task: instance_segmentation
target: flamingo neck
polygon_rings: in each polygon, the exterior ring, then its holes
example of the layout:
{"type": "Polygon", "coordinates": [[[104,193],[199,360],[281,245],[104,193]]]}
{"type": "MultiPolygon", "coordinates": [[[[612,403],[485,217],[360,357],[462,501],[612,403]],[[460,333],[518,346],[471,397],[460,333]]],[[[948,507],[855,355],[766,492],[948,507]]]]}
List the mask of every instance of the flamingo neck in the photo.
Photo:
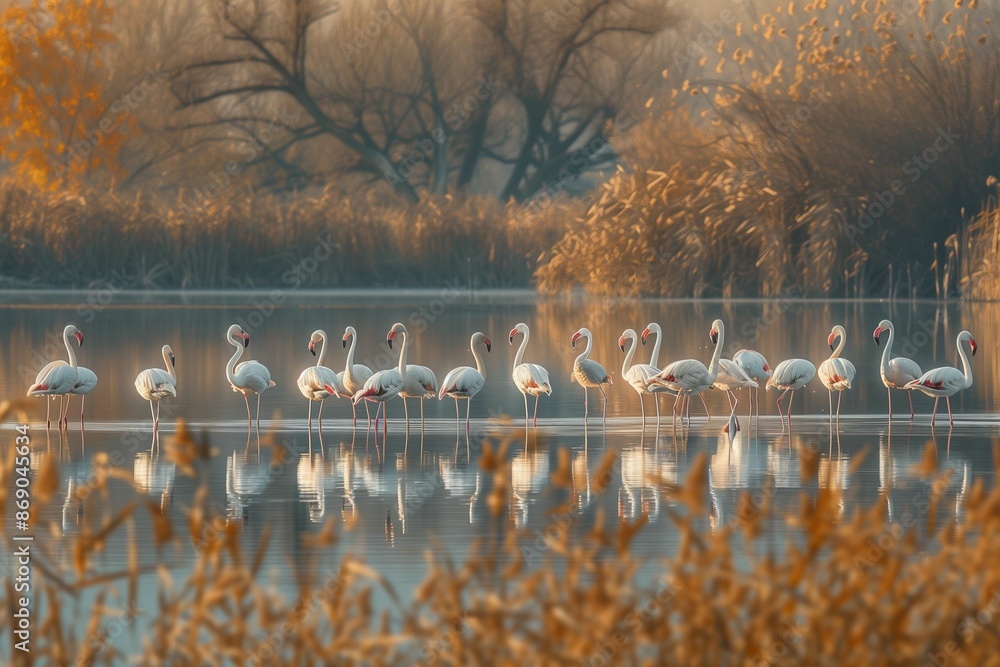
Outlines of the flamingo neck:
{"type": "Polygon", "coordinates": [[[233,355],[227,364],[226,370],[228,378],[231,384],[235,384],[236,379],[235,370],[235,366],[237,362],[243,354],[243,347],[241,343],[232,338],[226,338],[236,349],[233,355]]]}
{"type": "Polygon", "coordinates": [[[317,359],[316,366],[322,366],[326,351],[327,347],[327,337],[324,333],[321,338],[321,347],[320,352],[317,359]]]}
{"type": "Polygon", "coordinates": [[[971,364],[965,351],[961,338],[958,339],[958,348],[963,367],[963,373],[965,380],[965,389],[973,385],[973,378],[971,364]]]}
{"type": "Polygon", "coordinates": [[[628,338],[633,342],[626,353],[624,361],[622,367],[622,373],[623,378],[629,368],[631,368],[633,359],[637,345],[637,341],[633,338],[628,338]]]}
{"type": "Polygon", "coordinates": [[[721,325],[718,329],[718,336],[714,351],[709,366],[709,372],[713,378],[718,374],[719,363],[724,345],[724,341],[725,333],[724,329],[721,325]]]}
{"type": "Polygon", "coordinates": [[[659,368],[658,363],[658,356],[659,356],[662,338],[662,334],[658,325],[655,329],[651,329],[651,332],[655,334],[656,338],[651,354],[650,365],[659,368]]]}
{"type": "Polygon", "coordinates": [[[514,360],[513,365],[516,369],[516,367],[522,364],[522,360],[529,337],[529,331],[526,329],[523,333],[523,339],[519,347],[514,360]]]}
{"type": "Polygon", "coordinates": [[[587,344],[584,350],[576,359],[576,364],[578,365],[583,361],[588,358],[592,348],[592,337],[589,335],[587,335],[587,344]]]}
{"type": "Polygon", "coordinates": [[[846,333],[842,332],[838,332],[839,342],[837,346],[830,356],[830,359],[834,359],[839,358],[845,346],[846,340],[846,333]]]}
{"type": "Polygon", "coordinates": [[[350,332],[351,339],[351,343],[348,351],[346,363],[346,369],[347,375],[351,373],[353,369],[355,349],[357,337],[353,330],[350,332]]]}
{"type": "Polygon", "coordinates": [[[890,327],[888,330],[888,336],[885,347],[882,353],[880,365],[880,370],[883,376],[885,375],[888,370],[888,365],[891,353],[891,349],[894,339],[894,329],[890,327]]]}
{"type": "Polygon", "coordinates": [[[401,334],[402,338],[402,343],[400,351],[398,370],[401,376],[405,377],[406,373],[408,342],[408,336],[405,331],[401,334]]]}
{"type": "Polygon", "coordinates": [[[473,336],[471,340],[471,351],[475,361],[477,370],[481,374],[479,375],[484,375],[483,361],[476,347],[477,337],[473,336]]]}
{"type": "Polygon", "coordinates": [[[78,367],[77,359],[75,351],[70,343],[69,338],[68,328],[64,330],[64,343],[68,353],[69,365],[74,368],[78,367]]]}
{"type": "Polygon", "coordinates": [[[176,373],[175,369],[171,363],[168,354],[167,350],[163,350],[162,355],[165,364],[165,368],[169,376],[176,382],[176,373]]]}

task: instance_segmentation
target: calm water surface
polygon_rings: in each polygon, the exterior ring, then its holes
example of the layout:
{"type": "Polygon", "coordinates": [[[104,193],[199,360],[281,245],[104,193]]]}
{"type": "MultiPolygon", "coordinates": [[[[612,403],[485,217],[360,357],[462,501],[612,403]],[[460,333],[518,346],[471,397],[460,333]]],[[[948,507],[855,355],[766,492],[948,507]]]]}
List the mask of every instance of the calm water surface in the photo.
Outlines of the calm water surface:
{"type": "MultiPolygon", "coordinates": [[[[650,518],[634,549],[653,560],[671,554],[679,541],[660,482],[683,480],[701,452],[709,456],[708,482],[713,525],[735,520],[740,494],[768,489],[777,512],[799,507],[801,492],[814,493],[818,482],[800,482],[798,452],[807,447],[821,453],[820,483],[842,487],[844,518],[884,496],[894,517],[916,509],[928,483],[913,471],[928,442],[936,443],[941,465],[954,469],[937,520],[960,517],[963,496],[977,479],[994,485],[993,445],[998,435],[998,306],[819,302],[673,302],[642,300],[545,299],[522,293],[469,294],[445,292],[372,292],[360,294],[282,294],[278,304],[267,295],[0,294],[1,396],[22,397],[38,369],[49,359],[65,358],[61,329],[72,321],[86,334],[78,361],[96,372],[101,382],[87,400],[87,426],[81,433],[74,407],[68,434],[44,431],[44,401],[32,402],[32,466],[37,469],[48,456],[60,460],[60,488],[45,518],[60,528],[45,547],[52,559],[69,566],[70,554],[59,542],[141,495],[163,505],[179,527],[200,479],[208,480],[211,503],[240,527],[245,548],[254,549],[266,525],[273,529],[265,575],[292,593],[303,542],[331,521],[345,527],[336,543],[321,553],[329,570],[347,553],[361,555],[406,596],[424,576],[424,552],[443,549],[460,558],[474,539],[497,531],[522,530],[540,535],[565,497],[547,484],[561,449],[570,452],[577,529],[586,530],[600,507],[607,516],[632,520],[646,512],[650,518]],[[661,398],[665,416],[658,429],[653,417],[641,428],[637,395],[620,377],[624,355],[616,345],[622,330],[659,322],[665,331],[660,364],[684,357],[711,358],[710,324],[718,316],[726,322],[725,356],[747,346],[763,352],[773,366],[788,357],[806,357],[817,364],[830,354],[826,342],[832,324],[842,323],[849,333],[844,355],[859,368],[855,386],[845,396],[839,437],[828,428],[827,394],[818,379],[796,394],[792,430],[782,432],[771,394],[761,392],[762,416],[752,427],[741,395],[742,430],[733,442],[722,431],[729,414],[724,394],[709,392],[710,420],[695,401],[691,428],[674,431],[668,416],[672,399],[661,398]],[[385,334],[395,320],[408,325],[412,338],[408,360],[434,368],[440,381],[453,366],[473,365],[468,338],[478,329],[493,339],[493,352],[485,356],[487,385],[472,403],[472,433],[456,430],[453,401],[425,401],[425,427],[420,429],[418,403],[411,403],[412,428],[405,432],[399,399],[389,403],[390,428],[385,442],[361,420],[355,430],[347,401],[327,400],[322,441],[306,431],[306,402],[294,385],[299,372],[316,361],[306,349],[311,331],[322,327],[333,339],[324,364],[340,371],[347,356],[339,341],[347,324],[359,331],[356,361],[379,369],[395,365],[397,352],[386,347],[385,334]],[[955,429],[941,419],[933,430],[927,416],[932,400],[915,394],[916,420],[896,419],[890,433],[872,330],[886,316],[897,324],[896,354],[906,353],[925,368],[958,363],[954,337],[969,328],[979,343],[974,386],[953,399],[955,429]],[[169,342],[177,356],[178,399],[163,404],[162,437],[169,437],[179,417],[207,439],[212,451],[193,479],[151,447],[149,406],[132,387],[139,370],[161,365],[160,347],[169,342]],[[234,349],[225,340],[226,329],[237,321],[252,335],[248,355],[267,365],[277,385],[262,396],[262,447],[254,434],[248,442],[243,399],[228,387],[224,368],[234,349]],[[582,389],[570,382],[572,333],[583,325],[595,332],[594,357],[612,374],[606,424],[598,416],[584,426],[582,389]],[[541,402],[538,428],[525,433],[522,400],[509,376],[516,347],[507,344],[508,331],[523,320],[533,333],[524,359],[547,366],[555,393],[541,402]],[[510,489],[503,517],[494,518],[486,505],[493,478],[476,467],[484,442],[507,442],[510,489]],[[111,481],[108,495],[94,494],[81,501],[73,490],[92,486],[96,468],[111,464],[134,482],[111,481]],[[620,455],[608,491],[596,494],[590,477],[609,450],[620,455]]],[[[157,551],[152,541],[148,513],[138,512],[136,527],[141,565],[163,563],[182,574],[195,553],[188,544],[157,551]]],[[[126,531],[120,531],[97,557],[97,566],[110,571],[127,567],[126,531]]],[[[779,548],[795,535],[784,519],[769,522],[768,548],[779,548]]],[[[155,608],[151,573],[139,607],[155,608]]],[[[906,413],[905,394],[894,394],[897,417],[906,413]]],[[[647,361],[650,347],[640,347],[634,362],[647,361]]],[[[591,395],[592,415],[599,415],[600,402],[591,395]]],[[[0,550],[9,563],[7,538],[0,550]]]]}

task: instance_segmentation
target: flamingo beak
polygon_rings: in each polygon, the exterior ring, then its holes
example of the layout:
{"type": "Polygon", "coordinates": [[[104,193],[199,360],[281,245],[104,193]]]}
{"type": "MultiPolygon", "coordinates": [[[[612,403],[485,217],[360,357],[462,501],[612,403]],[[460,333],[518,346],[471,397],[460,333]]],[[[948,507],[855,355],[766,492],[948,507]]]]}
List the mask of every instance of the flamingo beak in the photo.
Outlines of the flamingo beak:
{"type": "Polygon", "coordinates": [[[969,338],[969,342],[973,357],[974,356],[976,355],[977,348],[977,344],[975,340],[971,338],[969,338]]]}
{"type": "Polygon", "coordinates": [[[512,330],[511,331],[509,335],[509,340],[510,344],[513,344],[514,337],[517,333],[517,329],[516,328],[512,330]]]}
{"type": "Polygon", "coordinates": [[[645,328],[647,329],[644,329],[641,335],[641,341],[643,345],[645,345],[647,341],[647,337],[651,334],[651,332],[649,328],[645,328]]]}
{"type": "Polygon", "coordinates": [[[250,340],[249,334],[246,333],[246,332],[242,332],[238,335],[243,339],[244,343],[244,348],[247,348],[249,344],[250,340]]]}
{"type": "Polygon", "coordinates": [[[828,344],[831,350],[835,349],[834,348],[834,343],[836,338],[835,334],[831,333],[828,337],[828,344]]]}
{"type": "Polygon", "coordinates": [[[626,338],[622,337],[619,340],[619,346],[622,352],[626,351],[625,350],[625,339],[626,338]]]}
{"type": "Polygon", "coordinates": [[[717,329],[712,329],[710,333],[710,337],[713,344],[717,344],[718,342],[718,338],[719,334],[717,329]]]}
{"type": "Polygon", "coordinates": [[[175,355],[171,353],[170,356],[171,367],[175,368],[176,364],[175,355]]]}
{"type": "Polygon", "coordinates": [[[311,355],[316,356],[315,347],[315,342],[311,340],[310,339],[309,346],[309,351],[313,354],[311,355]]]}
{"type": "Polygon", "coordinates": [[[580,332],[576,332],[573,336],[571,340],[571,345],[574,349],[575,347],[576,342],[581,336],[580,332]]]}
{"type": "Polygon", "coordinates": [[[387,344],[391,350],[393,340],[395,339],[397,335],[395,331],[391,330],[387,335],[387,344]]]}
{"type": "Polygon", "coordinates": [[[491,352],[492,344],[491,340],[487,338],[483,338],[487,351],[487,352],[491,352]]]}
{"type": "Polygon", "coordinates": [[[880,326],[874,330],[873,335],[873,339],[877,346],[880,346],[880,336],[883,330],[884,329],[880,326]]]}
{"type": "Polygon", "coordinates": [[[343,348],[347,349],[346,348],[348,339],[349,339],[349,335],[347,334],[346,333],[343,337],[343,348]]]}
{"type": "Polygon", "coordinates": [[[82,347],[83,343],[83,336],[82,332],[78,331],[74,334],[78,342],[79,346],[82,347]]]}

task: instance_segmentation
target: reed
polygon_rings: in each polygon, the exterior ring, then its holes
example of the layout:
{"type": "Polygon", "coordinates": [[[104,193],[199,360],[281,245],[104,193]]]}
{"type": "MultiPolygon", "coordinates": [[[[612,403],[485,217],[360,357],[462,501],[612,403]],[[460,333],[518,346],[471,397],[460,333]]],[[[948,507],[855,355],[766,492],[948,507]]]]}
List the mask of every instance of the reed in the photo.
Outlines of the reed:
{"type": "MultiPolygon", "coordinates": [[[[630,544],[646,528],[644,515],[632,522],[594,514],[585,528],[574,526],[574,473],[568,450],[558,450],[549,490],[566,501],[545,532],[546,549],[537,563],[524,557],[538,536],[515,529],[507,510],[513,492],[507,456],[513,442],[501,436],[485,444],[479,464],[485,476],[491,537],[475,543],[462,563],[436,552],[426,554],[427,577],[408,600],[358,557],[344,556],[331,573],[319,574],[318,555],[335,543],[342,528],[332,520],[301,548],[295,571],[297,594],[288,597],[268,584],[263,564],[271,542],[266,528],[254,548],[244,551],[238,526],[213,513],[204,483],[186,502],[184,523],[174,523],[158,503],[144,500],[113,507],[102,497],[107,484],[129,483],[130,473],[97,459],[80,533],[51,543],[35,542],[36,621],[30,660],[41,664],[110,664],[621,665],[685,664],[740,665],[914,664],[991,665],[1000,649],[1000,570],[994,560],[1000,544],[1000,489],[986,490],[981,478],[967,491],[953,520],[941,519],[948,472],[938,472],[936,450],[929,444],[919,467],[929,518],[926,528],[908,525],[905,517],[888,520],[884,498],[865,511],[843,517],[841,493],[815,451],[800,451],[803,481],[818,482],[789,516],[774,516],[766,492],[741,497],[739,514],[723,521],[714,515],[707,485],[707,459],[702,454],[683,483],[661,485],[681,546],[655,563],[654,575],[639,575],[646,562],[630,553],[630,544]],[[128,654],[115,646],[115,606],[133,607],[143,587],[155,588],[156,606],[143,614],[142,649],[128,654]],[[193,565],[180,576],[163,566],[140,567],[135,548],[138,539],[152,541],[162,553],[194,549],[193,565]],[[102,572],[99,554],[113,544],[131,554],[124,572],[102,572]],[[791,523],[799,536],[780,548],[771,544],[767,533],[775,522],[791,523]],[[80,599],[94,599],[90,608],[80,608],[80,599]],[[55,552],[68,546],[71,559],[55,552]]],[[[163,454],[195,476],[199,458],[211,454],[206,442],[193,440],[181,424],[163,454]]],[[[36,517],[53,498],[60,471],[53,456],[34,479],[36,517]]],[[[0,514],[7,539],[13,452],[7,447],[0,470],[0,514]]],[[[602,495],[616,471],[616,453],[611,451],[591,475],[590,492],[602,495]]],[[[12,609],[14,590],[9,581],[0,594],[3,607],[12,609]]],[[[11,615],[0,615],[0,630],[10,637],[11,615]]],[[[17,411],[20,405],[4,403],[0,417],[17,411]]],[[[35,525],[38,535],[59,526],[35,525]]]]}

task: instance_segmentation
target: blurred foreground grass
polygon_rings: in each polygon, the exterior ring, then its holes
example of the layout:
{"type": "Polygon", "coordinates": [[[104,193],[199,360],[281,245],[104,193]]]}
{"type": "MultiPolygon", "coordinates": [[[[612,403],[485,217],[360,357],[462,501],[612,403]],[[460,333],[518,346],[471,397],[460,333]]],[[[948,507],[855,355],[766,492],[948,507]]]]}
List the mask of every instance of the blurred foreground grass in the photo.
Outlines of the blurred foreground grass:
{"type": "MultiPolygon", "coordinates": [[[[82,518],[78,535],[35,541],[32,565],[32,653],[18,654],[5,642],[0,657],[15,664],[74,665],[136,664],[149,665],[663,665],[991,665],[1000,660],[1000,491],[973,485],[955,522],[934,523],[949,472],[938,472],[936,450],[929,444],[919,470],[927,482],[927,524],[903,514],[890,524],[883,501],[853,516],[841,516],[841,491],[820,482],[815,492],[803,493],[799,511],[785,518],[801,535],[781,547],[762,548],[770,513],[768,493],[744,494],[738,514],[724,523],[713,520],[708,502],[707,461],[702,454],[682,485],[663,485],[673,502],[670,516],[682,538],[676,554],[664,554],[652,582],[638,576],[644,561],[630,553],[630,543],[646,524],[597,515],[588,532],[573,527],[573,493],[545,530],[541,558],[529,557],[540,533],[514,530],[507,509],[512,491],[509,467],[503,465],[510,442],[485,443],[479,464],[490,483],[485,505],[500,529],[473,545],[464,563],[434,552],[426,555],[427,576],[407,600],[359,557],[344,557],[332,572],[319,573],[315,556],[337,541],[339,529],[332,520],[303,546],[294,574],[298,593],[294,598],[275,590],[262,566],[272,532],[265,527],[255,550],[241,548],[240,528],[209,506],[205,485],[186,504],[186,525],[172,522],[158,503],[143,498],[120,508],[107,503],[82,518]],[[152,542],[159,549],[193,550],[192,565],[181,574],[159,564],[152,579],[138,563],[137,542],[152,542]],[[126,534],[128,568],[110,573],[95,565],[112,536],[126,534]],[[139,593],[156,607],[137,611],[139,593]],[[52,558],[56,549],[71,549],[71,559],[52,558]],[[116,639],[125,632],[138,633],[137,640],[116,639]],[[142,645],[126,655],[123,644],[142,645]],[[95,600],[82,610],[80,598],[95,600]]],[[[178,422],[177,436],[164,443],[164,455],[190,476],[210,451],[178,422]]],[[[5,445],[0,476],[0,510],[6,550],[11,534],[14,447],[5,445]]],[[[100,500],[111,483],[131,483],[131,470],[118,469],[96,455],[91,485],[74,493],[100,500]]],[[[52,456],[31,482],[35,520],[54,498],[61,474],[52,456]]],[[[0,633],[10,639],[17,594],[9,577],[0,592],[0,633]]],[[[572,490],[569,452],[561,449],[549,483],[554,492],[572,490]]],[[[591,492],[604,494],[614,473],[616,454],[611,450],[592,475],[591,492]]],[[[800,451],[803,481],[824,475],[817,453],[800,451]]],[[[61,526],[35,524],[33,534],[60,536],[61,526]]],[[[6,402],[0,406],[0,422],[22,407],[6,402]]]]}

